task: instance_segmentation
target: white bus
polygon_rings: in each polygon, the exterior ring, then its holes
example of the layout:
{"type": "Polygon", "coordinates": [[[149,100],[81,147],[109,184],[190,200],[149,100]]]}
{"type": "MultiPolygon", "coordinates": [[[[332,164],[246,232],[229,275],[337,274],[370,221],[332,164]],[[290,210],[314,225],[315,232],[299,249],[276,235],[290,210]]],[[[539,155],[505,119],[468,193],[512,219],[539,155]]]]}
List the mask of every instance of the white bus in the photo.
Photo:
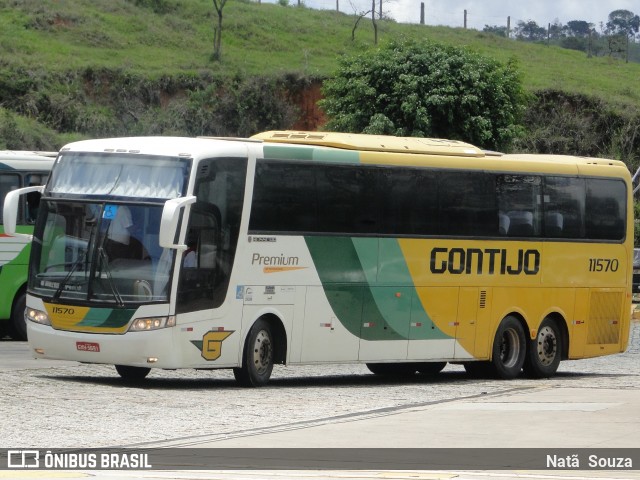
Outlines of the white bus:
{"type": "MultiPolygon", "coordinates": [[[[24,319],[24,313],[26,298],[27,271],[30,249],[29,234],[32,232],[38,210],[40,193],[34,192],[23,197],[16,219],[17,229],[21,236],[9,235],[4,230],[2,213],[0,210],[0,337],[7,333],[17,340],[26,340],[26,325],[24,319]]],[[[12,190],[35,185],[44,185],[51,169],[56,153],[23,151],[0,151],[0,209],[6,194],[12,190]]]]}
{"type": "MultiPolygon", "coordinates": [[[[487,154],[469,144],[453,141],[343,134],[269,131],[250,139],[176,138],[119,138],[77,142],[62,148],[43,194],[34,237],[26,311],[30,347],[36,357],[115,365],[123,379],[143,379],[152,368],[232,369],[239,383],[255,387],[268,382],[274,364],[363,363],[375,374],[434,374],[449,362],[462,363],[470,374],[512,378],[524,372],[533,377],[553,376],[561,360],[624,352],[629,337],[633,230],[630,174],[623,163],[610,160],[552,156],[487,154]]],[[[9,193],[5,206],[5,225],[11,229],[21,191],[9,193]]]]}

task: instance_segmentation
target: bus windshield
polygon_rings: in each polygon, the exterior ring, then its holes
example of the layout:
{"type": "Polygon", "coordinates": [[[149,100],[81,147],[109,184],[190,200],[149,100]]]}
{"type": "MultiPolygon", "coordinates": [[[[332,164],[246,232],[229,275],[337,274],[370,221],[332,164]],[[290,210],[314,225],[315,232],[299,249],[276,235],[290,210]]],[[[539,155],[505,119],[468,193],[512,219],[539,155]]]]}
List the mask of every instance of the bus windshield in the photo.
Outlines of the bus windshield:
{"type": "Polygon", "coordinates": [[[59,194],[88,196],[107,195],[114,197],[133,197],[137,199],[169,199],[179,197],[184,190],[188,176],[189,161],[185,159],[127,154],[106,156],[98,153],[86,153],[68,152],[60,155],[46,193],[55,196],[59,194]]]}
{"type": "Polygon", "coordinates": [[[50,199],[42,200],[42,211],[37,228],[41,242],[33,242],[31,267],[30,291],[52,301],[69,300],[122,306],[147,302],[168,302],[168,288],[175,251],[160,248],[158,241],[162,204],[135,204],[100,202],[63,202],[50,199]]]}
{"type": "Polygon", "coordinates": [[[182,196],[187,183],[191,160],[186,158],[144,155],[129,153],[64,152],[58,158],[40,206],[43,214],[39,217],[34,234],[35,239],[30,270],[30,291],[51,301],[72,300],[98,304],[121,305],[168,301],[168,289],[175,252],[159,247],[159,229],[164,201],[182,196]]]}

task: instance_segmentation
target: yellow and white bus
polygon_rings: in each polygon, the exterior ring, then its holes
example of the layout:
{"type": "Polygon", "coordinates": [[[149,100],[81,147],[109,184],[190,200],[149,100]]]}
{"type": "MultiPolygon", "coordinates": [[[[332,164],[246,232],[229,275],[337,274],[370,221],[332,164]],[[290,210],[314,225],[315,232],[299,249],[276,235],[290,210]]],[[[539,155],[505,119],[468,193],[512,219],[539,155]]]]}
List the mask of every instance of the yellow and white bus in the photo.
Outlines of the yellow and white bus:
{"type": "MultiPolygon", "coordinates": [[[[624,352],[629,338],[633,228],[630,174],[623,163],[606,159],[485,153],[472,145],[455,141],[346,134],[283,131],[262,133],[250,139],[182,138],[119,138],[77,142],[62,148],[42,197],[31,261],[26,313],[30,346],[37,357],[114,365],[124,379],[143,379],[152,368],[232,369],[240,384],[259,387],[269,380],[274,364],[363,363],[375,374],[438,373],[447,362],[462,363],[470,374],[490,374],[507,380],[524,373],[536,378],[554,375],[561,361],[624,352]]],[[[5,224],[15,210],[20,192],[13,192],[5,203],[5,224]]]]}

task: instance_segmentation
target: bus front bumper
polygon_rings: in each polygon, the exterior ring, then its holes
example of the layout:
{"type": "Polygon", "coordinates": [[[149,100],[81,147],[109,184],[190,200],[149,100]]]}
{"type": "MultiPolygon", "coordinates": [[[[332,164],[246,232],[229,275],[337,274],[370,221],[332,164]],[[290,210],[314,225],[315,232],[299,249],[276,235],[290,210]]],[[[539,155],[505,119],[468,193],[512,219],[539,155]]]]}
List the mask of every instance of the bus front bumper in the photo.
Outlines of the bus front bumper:
{"type": "Polygon", "coordinates": [[[49,326],[27,321],[28,342],[35,358],[76,361],[86,363],[136,366],[141,367],[174,369],[180,366],[180,352],[176,347],[173,328],[165,328],[156,330],[139,332],[128,332],[124,334],[98,334],[56,330],[49,326]]]}

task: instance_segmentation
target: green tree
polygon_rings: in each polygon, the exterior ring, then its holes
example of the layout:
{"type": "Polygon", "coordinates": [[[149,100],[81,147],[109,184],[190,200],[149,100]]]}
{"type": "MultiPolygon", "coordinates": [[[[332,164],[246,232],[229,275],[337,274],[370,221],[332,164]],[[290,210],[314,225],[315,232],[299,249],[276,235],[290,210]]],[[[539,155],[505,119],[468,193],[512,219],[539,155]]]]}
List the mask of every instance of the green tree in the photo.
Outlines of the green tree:
{"type": "Polygon", "coordinates": [[[568,35],[574,37],[582,37],[584,38],[589,37],[591,31],[594,27],[594,24],[587,22],[583,20],[572,20],[567,22],[566,29],[568,35]]]}
{"type": "Polygon", "coordinates": [[[608,35],[610,54],[618,52],[625,53],[627,63],[629,59],[629,39],[634,37],[640,31],[640,17],[632,12],[627,10],[614,10],[609,15],[604,34],[608,35]]]}
{"type": "Polygon", "coordinates": [[[526,22],[518,21],[515,30],[514,29],[515,37],[519,40],[530,41],[534,42],[537,41],[541,41],[545,40],[547,32],[545,28],[540,26],[533,20],[530,20],[526,22]]]}
{"type": "Polygon", "coordinates": [[[492,25],[488,25],[486,23],[482,31],[484,32],[493,34],[501,37],[505,37],[506,38],[508,34],[506,26],[492,25]]]}
{"type": "Polygon", "coordinates": [[[378,50],[340,59],[338,71],[334,77],[325,81],[323,88],[324,99],[320,104],[329,118],[326,129],[357,133],[391,134],[399,136],[436,137],[468,141],[484,148],[506,149],[521,130],[518,124],[523,108],[524,96],[520,75],[513,61],[503,64],[460,47],[441,45],[429,42],[415,43],[401,43],[393,42],[378,50]]]}

